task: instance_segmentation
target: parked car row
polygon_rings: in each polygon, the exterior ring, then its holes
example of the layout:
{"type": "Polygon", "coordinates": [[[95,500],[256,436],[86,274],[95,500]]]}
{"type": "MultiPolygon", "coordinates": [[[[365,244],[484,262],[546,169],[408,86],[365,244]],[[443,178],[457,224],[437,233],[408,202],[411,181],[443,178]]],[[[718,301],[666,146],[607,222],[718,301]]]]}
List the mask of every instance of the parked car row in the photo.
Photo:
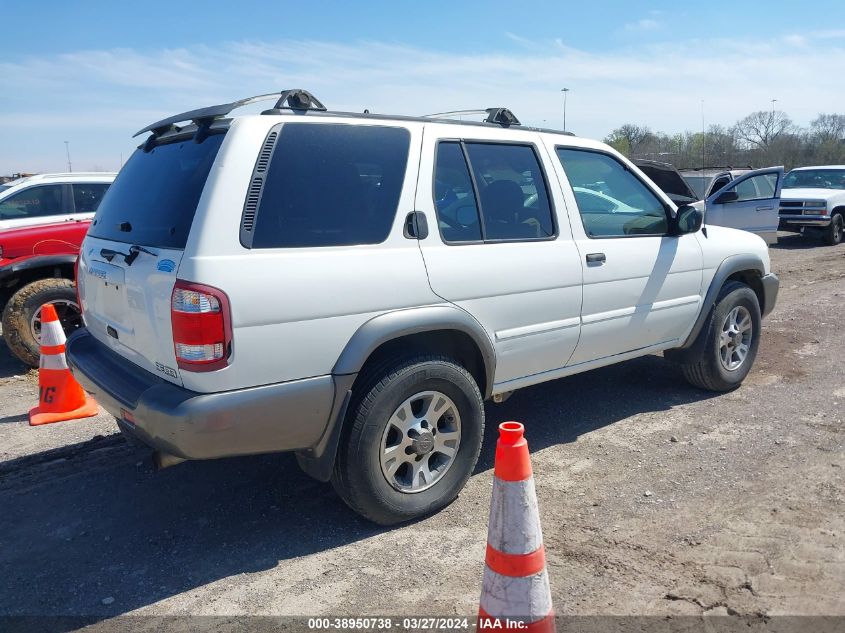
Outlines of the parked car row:
{"type": "Polygon", "coordinates": [[[676,170],[671,164],[647,160],[634,160],[636,164],[677,204],[695,204],[705,215],[705,224],[737,228],[757,234],[769,244],[777,243],[777,230],[798,232],[823,238],[826,243],[832,245],[841,243],[845,229],[845,165],[838,165],[797,168],[785,175],[782,166],[754,170],[750,168],[734,169],[676,170]]]}

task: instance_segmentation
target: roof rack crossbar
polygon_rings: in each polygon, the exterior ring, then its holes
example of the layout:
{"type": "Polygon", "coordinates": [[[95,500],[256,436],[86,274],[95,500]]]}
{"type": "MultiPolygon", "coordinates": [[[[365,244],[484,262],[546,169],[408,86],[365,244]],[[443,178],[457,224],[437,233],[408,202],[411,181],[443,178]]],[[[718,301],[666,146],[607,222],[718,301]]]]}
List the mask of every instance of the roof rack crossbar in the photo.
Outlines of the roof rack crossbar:
{"type": "Polygon", "coordinates": [[[498,108],[490,108],[486,109],[488,116],[485,121],[489,123],[496,123],[506,127],[512,125],[522,125],[516,117],[509,109],[500,107],[498,108]]]}
{"type": "Polygon", "coordinates": [[[275,113],[280,110],[287,109],[295,111],[312,110],[325,112],[327,109],[316,97],[306,90],[300,89],[292,89],[283,91],[274,107],[264,113],[275,113]]]}
{"type": "Polygon", "coordinates": [[[498,124],[503,126],[518,125],[522,125],[519,121],[509,109],[498,107],[496,108],[459,110],[424,115],[424,118],[447,118],[455,116],[487,114],[487,116],[484,121],[488,123],[498,124]]]}
{"type": "Polygon", "coordinates": [[[280,92],[255,96],[228,103],[210,106],[181,113],[161,120],[151,124],[134,134],[133,138],[147,132],[152,132],[154,138],[174,129],[178,129],[176,124],[181,122],[190,121],[200,127],[207,127],[216,119],[225,116],[235,109],[258,102],[271,99],[278,99],[274,109],[281,109],[286,108],[294,110],[311,109],[325,111],[323,104],[307,91],[299,89],[281,91],[280,92]]]}

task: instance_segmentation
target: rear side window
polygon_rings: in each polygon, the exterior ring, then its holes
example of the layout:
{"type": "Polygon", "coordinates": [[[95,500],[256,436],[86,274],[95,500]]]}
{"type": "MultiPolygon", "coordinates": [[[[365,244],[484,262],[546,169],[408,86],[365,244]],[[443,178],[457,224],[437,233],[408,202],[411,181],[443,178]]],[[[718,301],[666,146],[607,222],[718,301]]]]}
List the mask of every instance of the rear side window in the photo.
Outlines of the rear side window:
{"type": "Polygon", "coordinates": [[[287,123],[283,125],[271,160],[256,217],[251,246],[257,248],[316,247],[382,243],[388,236],[395,217],[405,175],[410,139],[408,131],[402,128],[360,125],[287,123]]]}
{"type": "Polygon", "coordinates": [[[212,165],[224,138],[224,134],[212,134],[199,143],[190,138],[153,147],[150,151],[136,150],[124,166],[102,200],[88,234],[95,237],[147,246],[181,249],[185,246],[198,203],[212,165]]]}
{"type": "Polygon", "coordinates": [[[441,234],[445,242],[549,239],[555,235],[555,231],[545,178],[533,148],[529,145],[447,141],[438,145],[435,173],[435,200],[441,234]]]}
{"type": "Polygon", "coordinates": [[[87,184],[72,184],[75,209],[76,213],[92,213],[96,211],[109,185],[105,183],[91,183],[87,184]]]}
{"type": "Polygon", "coordinates": [[[482,235],[479,214],[469,170],[460,144],[456,142],[445,142],[438,144],[434,191],[439,228],[443,239],[448,242],[481,241],[482,235]]]}

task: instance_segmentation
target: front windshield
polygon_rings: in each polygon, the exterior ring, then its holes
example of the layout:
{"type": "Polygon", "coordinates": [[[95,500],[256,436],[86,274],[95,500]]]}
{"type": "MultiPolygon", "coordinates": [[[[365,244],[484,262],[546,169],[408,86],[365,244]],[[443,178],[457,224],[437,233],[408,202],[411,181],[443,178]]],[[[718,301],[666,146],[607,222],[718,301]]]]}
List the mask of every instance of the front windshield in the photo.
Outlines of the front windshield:
{"type": "Polygon", "coordinates": [[[783,189],[792,188],[811,188],[834,189],[845,189],[845,169],[808,169],[806,170],[795,170],[790,172],[785,178],[783,184],[783,189]]]}
{"type": "Polygon", "coordinates": [[[0,193],[12,187],[11,186],[11,185],[0,185],[0,193]]]}

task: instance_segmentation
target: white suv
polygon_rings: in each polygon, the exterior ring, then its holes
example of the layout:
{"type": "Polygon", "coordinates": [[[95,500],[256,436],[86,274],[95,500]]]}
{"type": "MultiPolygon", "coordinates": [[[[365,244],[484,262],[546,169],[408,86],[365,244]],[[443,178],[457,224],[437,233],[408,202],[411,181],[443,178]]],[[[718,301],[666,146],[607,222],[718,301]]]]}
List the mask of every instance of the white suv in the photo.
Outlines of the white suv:
{"type": "Polygon", "coordinates": [[[715,226],[701,230],[701,212],[689,206],[678,210],[637,168],[607,145],[558,132],[523,127],[507,109],[492,109],[485,123],[327,111],[306,91],[285,91],[273,108],[260,114],[226,118],[242,101],[180,114],[143,129],[150,134],[126,164],[98,212],[82,248],[78,278],[85,325],[68,343],[68,357],[76,378],[117,418],[121,429],[155,449],[159,463],[291,450],[307,474],[332,483],[349,506],[378,523],[393,523],[435,511],[455,498],[471,473],[481,446],[485,398],[501,401],[516,389],[660,351],[680,364],[688,380],[704,389],[727,390],[737,387],[752,367],[760,338],[761,318],[774,307],[778,286],[764,242],[750,233],[715,226]]]}
{"type": "Polygon", "coordinates": [[[0,230],[62,221],[91,219],[106,191],[115,178],[115,174],[106,172],[78,172],[70,173],[40,174],[22,178],[0,185],[0,230]]]}

